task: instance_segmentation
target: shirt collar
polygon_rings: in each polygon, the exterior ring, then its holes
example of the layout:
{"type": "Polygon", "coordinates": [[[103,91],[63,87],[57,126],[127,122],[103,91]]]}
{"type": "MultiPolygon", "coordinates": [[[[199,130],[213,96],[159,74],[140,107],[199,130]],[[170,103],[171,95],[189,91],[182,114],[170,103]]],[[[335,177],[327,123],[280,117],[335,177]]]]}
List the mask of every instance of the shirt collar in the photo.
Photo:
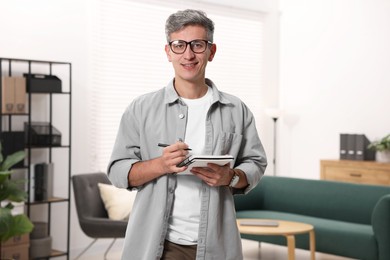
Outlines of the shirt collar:
{"type": "MultiPolygon", "coordinates": [[[[211,103],[219,102],[223,104],[227,104],[231,103],[231,101],[227,99],[225,95],[223,95],[223,93],[218,90],[216,86],[210,79],[206,78],[205,83],[212,88],[213,102],[211,103]]],[[[173,78],[168,84],[166,87],[164,102],[167,104],[169,104],[177,102],[181,99],[180,98],[175,89],[173,84],[174,80],[173,78]]]]}

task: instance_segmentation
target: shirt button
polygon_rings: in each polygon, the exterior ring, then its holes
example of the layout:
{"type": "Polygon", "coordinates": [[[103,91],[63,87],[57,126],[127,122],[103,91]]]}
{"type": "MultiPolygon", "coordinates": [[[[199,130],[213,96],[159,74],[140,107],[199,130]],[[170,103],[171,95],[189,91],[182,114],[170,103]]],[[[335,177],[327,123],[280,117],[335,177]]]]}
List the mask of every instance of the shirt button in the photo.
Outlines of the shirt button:
{"type": "Polygon", "coordinates": [[[179,114],[179,118],[182,119],[184,118],[184,114],[179,114]]]}

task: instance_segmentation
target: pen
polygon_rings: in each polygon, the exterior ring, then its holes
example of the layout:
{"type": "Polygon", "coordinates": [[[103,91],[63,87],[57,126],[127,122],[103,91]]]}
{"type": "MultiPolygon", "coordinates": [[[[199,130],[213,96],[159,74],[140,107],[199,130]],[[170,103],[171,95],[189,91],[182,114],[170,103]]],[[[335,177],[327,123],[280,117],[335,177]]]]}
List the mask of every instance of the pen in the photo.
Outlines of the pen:
{"type": "MultiPolygon", "coordinates": [[[[161,147],[165,147],[169,146],[169,144],[159,143],[158,142],[158,146],[161,147]]],[[[190,148],[185,148],[187,149],[183,149],[186,150],[193,150],[190,148]]]]}

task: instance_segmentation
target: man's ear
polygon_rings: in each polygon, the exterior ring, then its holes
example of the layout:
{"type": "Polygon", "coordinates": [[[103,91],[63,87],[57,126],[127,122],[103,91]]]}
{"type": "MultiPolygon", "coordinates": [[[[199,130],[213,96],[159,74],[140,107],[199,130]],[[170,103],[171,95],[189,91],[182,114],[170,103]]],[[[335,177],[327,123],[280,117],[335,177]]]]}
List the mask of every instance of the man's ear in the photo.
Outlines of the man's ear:
{"type": "Polygon", "coordinates": [[[168,44],[166,44],[165,47],[165,51],[169,62],[173,61],[172,60],[171,55],[170,48],[168,44]]]}
{"type": "Polygon", "coordinates": [[[209,62],[210,60],[210,63],[213,59],[215,55],[217,49],[216,44],[212,44],[212,46],[210,48],[210,55],[208,59],[209,62]]]}

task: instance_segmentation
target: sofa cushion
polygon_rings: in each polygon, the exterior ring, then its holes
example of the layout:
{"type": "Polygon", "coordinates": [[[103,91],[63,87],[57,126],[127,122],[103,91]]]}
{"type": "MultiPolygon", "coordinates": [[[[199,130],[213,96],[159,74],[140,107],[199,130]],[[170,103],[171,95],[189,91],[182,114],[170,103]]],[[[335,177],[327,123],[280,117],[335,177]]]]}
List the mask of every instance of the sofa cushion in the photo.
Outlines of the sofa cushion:
{"type": "MultiPolygon", "coordinates": [[[[313,217],[290,213],[286,213],[274,211],[258,210],[250,210],[237,212],[237,218],[250,218],[273,219],[301,222],[313,225],[315,230],[316,238],[316,251],[328,253],[331,252],[334,254],[342,256],[354,257],[360,259],[377,259],[378,257],[377,245],[371,225],[359,224],[313,217]]],[[[265,242],[274,243],[282,245],[287,245],[285,237],[269,236],[259,236],[242,234],[242,238],[265,242]]],[[[296,235],[296,247],[305,249],[309,249],[309,238],[308,234],[296,235]]]]}
{"type": "Polygon", "coordinates": [[[117,188],[116,186],[109,184],[101,183],[97,183],[100,193],[101,198],[107,211],[108,215],[111,220],[124,220],[128,219],[129,215],[130,215],[135,198],[135,192],[131,192],[126,189],[121,188],[117,188]]]}

